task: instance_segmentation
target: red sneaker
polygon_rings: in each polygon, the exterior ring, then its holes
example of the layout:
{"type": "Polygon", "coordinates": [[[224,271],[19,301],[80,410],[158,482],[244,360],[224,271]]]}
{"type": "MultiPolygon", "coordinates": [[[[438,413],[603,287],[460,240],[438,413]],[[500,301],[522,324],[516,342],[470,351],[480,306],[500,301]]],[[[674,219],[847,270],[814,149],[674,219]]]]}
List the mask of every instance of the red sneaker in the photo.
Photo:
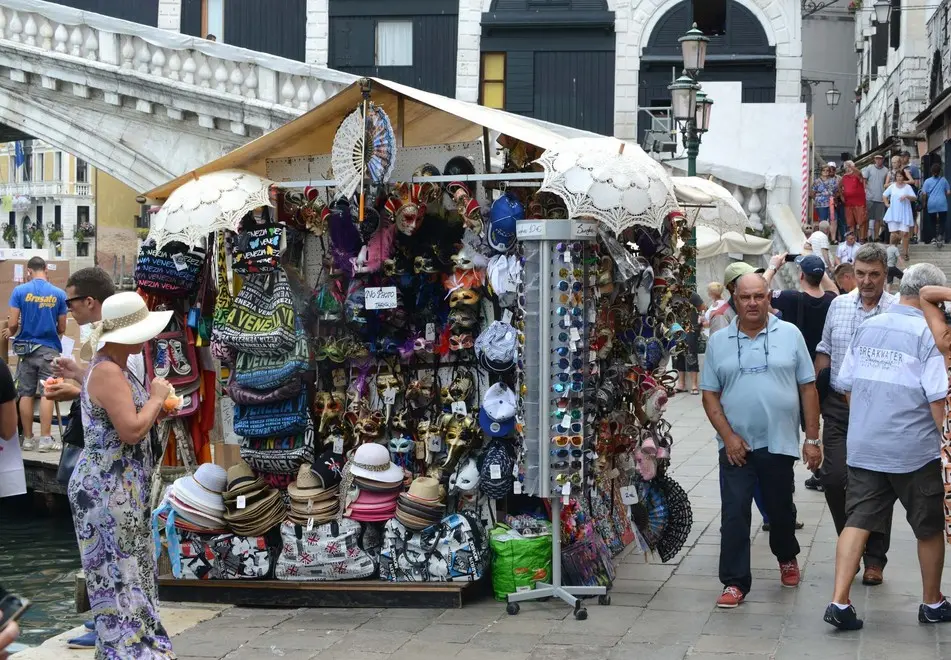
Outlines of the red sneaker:
{"type": "Polygon", "coordinates": [[[727,586],[723,591],[721,595],[716,602],[716,606],[720,608],[729,609],[735,608],[745,600],[745,596],[740,589],[734,586],[727,586]]]}
{"type": "Polygon", "coordinates": [[[794,588],[799,586],[801,579],[801,575],[797,560],[793,560],[780,563],[781,579],[782,586],[785,587],[794,588]]]}

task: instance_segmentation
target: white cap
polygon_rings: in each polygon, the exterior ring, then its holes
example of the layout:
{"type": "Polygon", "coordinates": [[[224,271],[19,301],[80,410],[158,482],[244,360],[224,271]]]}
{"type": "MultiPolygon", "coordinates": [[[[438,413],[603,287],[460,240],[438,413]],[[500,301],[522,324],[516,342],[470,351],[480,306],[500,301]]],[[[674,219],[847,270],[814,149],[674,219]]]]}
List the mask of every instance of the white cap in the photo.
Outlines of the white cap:
{"type": "Polygon", "coordinates": [[[479,418],[480,425],[487,434],[494,437],[501,437],[509,434],[514,428],[514,419],[517,407],[517,401],[516,392],[501,382],[491,386],[484,395],[479,418]]]}

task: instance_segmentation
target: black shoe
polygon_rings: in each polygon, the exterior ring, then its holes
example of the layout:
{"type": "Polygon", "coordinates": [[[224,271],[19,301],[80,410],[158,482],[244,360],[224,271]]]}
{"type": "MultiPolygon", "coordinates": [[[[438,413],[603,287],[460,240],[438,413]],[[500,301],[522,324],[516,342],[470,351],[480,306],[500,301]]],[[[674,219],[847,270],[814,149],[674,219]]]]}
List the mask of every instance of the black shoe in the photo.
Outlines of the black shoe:
{"type": "Polygon", "coordinates": [[[817,477],[813,476],[805,481],[804,485],[807,489],[822,492],[824,491],[824,487],[822,486],[821,482],[817,477]]]}
{"type": "Polygon", "coordinates": [[[770,523],[766,522],[765,521],[762,525],[762,530],[768,532],[769,532],[771,528],[770,523]]]}
{"type": "Polygon", "coordinates": [[[951,603],[944,599],[940,607],[936,608],[929,607],[928,605],[922,604],[919,606],[918,619],[920,623],[934,623],[951,622],[951,603]]]}
{"type": "Polygon", "coordinates": [[[844,610],[839,608],[834,604],[830,603],[825,612],[823,619],[826,622],[840,630],[853,631],[862,629],[864,625],[863,620],[857,618],[857,614],[855,608],[850,604],[848,608],[844,610]]]}

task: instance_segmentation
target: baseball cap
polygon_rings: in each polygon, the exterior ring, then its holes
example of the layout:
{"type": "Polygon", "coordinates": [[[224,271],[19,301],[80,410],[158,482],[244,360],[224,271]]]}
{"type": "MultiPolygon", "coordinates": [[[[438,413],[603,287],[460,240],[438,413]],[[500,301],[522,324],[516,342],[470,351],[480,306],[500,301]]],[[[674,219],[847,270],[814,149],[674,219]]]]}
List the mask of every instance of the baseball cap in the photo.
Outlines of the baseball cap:
{"type": "Polygon", "coordinates": [[[803,273],[812,274],[820,274],[825,272],[825,265],[823,261],[820,257],[813,255],[801,255],[794,260],[800,267],[803,273]]]}
{"type": "Polygon", "coordinates": [[[516,240],[516,224],[518,220],[524,219],[524,210],[522,204],[510,193],[506,192],[491,205],[487,236],[489,245],[495,252],[504,254],[509,252],[514,247],[516,240]]]}
{"type": "Polygon", "coordinates": [[[765,268],[756,268],[745,262],[733,262],[726,267],[724,274],[724,285],[728,285],[730,284],[743,275],[751,273],[761,273],[765,272],[765,268]]]}
{"type": "Polygon", "coordinates": [[[518,352],[517,331],[510,324],[495,320],[491,325],[480,333],[474,346],[476,357],[480,365],[491,371],[498,373],[504,373],[515,367],[518,359],[518,352]]]}
{"type": "Polygon", "coordinates": [[[827,163],[826,166],[833,169],[837,169],[837,166],[835,162],[830,161],[830,162],[827,163]]]}
{"type": "Polygon", "coordinates": [[[491,386],[485,393],[479,415],[479,424],[483,431],[491,437],[505,437],[514,431],[517,400],[515,392],[505,384],[500,382],[491,386]]]}

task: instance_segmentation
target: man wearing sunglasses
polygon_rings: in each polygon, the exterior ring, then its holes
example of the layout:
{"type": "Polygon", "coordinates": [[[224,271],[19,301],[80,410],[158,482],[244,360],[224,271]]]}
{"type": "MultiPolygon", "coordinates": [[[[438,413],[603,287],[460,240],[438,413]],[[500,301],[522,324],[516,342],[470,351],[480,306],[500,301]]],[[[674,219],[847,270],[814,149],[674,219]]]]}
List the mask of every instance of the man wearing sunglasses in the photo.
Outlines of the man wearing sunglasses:
{"type": "Polygon", "coordinates": [[[815,372],[803,337],[797,327],[770,314],[770,296],[765,278],[753,272],[737,278],[735,293],[737,316],[725,330],[710,336],[700,384],[704,409],[717,434],[721,483],[721,538],[719,576],[724,588],[716,606],[733,609],[742,603],[751,587],[750,545],[751,507],[754,491],[759,481],[770,524],[770,548],[779,563],[782,586],[797,587],[801,579],[797,558],[800,548],[795,535],[796,516],[793,504],[793,466],[800,454],[800,399],[807,429],[802,455],[809,469],[816,469],[821,461],[821,448],[817,440],[819,429],[819,405],[815,385],[815,372]]]}

